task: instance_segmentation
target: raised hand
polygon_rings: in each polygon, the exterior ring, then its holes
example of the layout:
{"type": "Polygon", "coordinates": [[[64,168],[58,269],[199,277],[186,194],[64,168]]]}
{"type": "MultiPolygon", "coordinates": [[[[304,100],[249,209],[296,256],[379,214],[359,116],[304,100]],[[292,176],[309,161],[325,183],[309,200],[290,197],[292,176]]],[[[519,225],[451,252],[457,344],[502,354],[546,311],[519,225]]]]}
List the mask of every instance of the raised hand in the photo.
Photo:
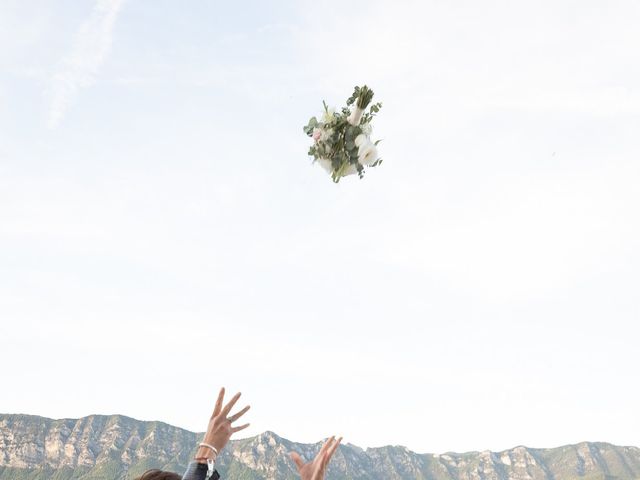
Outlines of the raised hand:
{"type": "Polygon", "coordinates": [[[332,436],[324,443],[313,461],[305,463],[298,453],[294,452],[289,453],[296,466],[302,480],[323,480],[325,475],[328,464],[331,458],[337,449],[343,437],[341,437],[335,440],[335,436],[332,436]]]}
{"type": "MultiPolygon", "coordinates": [[[[207,430],[203,442],[216,448],[217,452],[221,452],[226,445],[233,434],[248,427],[249,423],[234,427],[232,424],[247,412],[251,408],[248,405],[233,415],[229,415],[232,409],[242,394],[240,393],[235,394],[227,404],[223,406],[225,391],[223,387],[219,393],[214,409],[209,421],[207,430]]],[[[197,452],[196,458],[211,458],[212,452],[206,447],[200,447],[197,452]]]]}

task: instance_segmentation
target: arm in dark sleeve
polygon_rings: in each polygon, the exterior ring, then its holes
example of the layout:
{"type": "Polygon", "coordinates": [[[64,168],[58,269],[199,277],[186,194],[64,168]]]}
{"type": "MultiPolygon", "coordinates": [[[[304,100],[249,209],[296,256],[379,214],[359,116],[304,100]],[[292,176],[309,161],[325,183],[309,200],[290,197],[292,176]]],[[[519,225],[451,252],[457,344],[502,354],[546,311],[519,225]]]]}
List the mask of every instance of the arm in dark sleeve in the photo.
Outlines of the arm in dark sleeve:
{"type": "MultiPolygon", "coordinates": [[[[188,467],[181,480],[205,480],[206,478],[208,468],[207,464],[203,464],[194,461],[189,463],[188,467]]],[[[220,476],[216,469],[214,470],[212,475],[209,480],[219,480],[220,476]]]]}

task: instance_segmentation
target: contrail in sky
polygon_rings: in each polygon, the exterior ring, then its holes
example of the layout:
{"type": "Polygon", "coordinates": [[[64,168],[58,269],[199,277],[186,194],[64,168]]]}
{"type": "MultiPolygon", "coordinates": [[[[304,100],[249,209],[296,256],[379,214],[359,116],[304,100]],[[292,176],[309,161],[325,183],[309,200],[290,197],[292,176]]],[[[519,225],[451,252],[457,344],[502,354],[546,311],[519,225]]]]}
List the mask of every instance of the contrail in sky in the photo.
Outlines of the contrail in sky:
{"type": "Polygon", "coordinates": [[[113,27],[124,0],[97,0],[89,17],[81,26],[78,31],[70,53],[63,59],[59,71],[52,77],[51,92],[51,101],[48,114],[48,126],[53,129],[61,122],[67,110],[74,100],[79,90],[91,86],[94,82],[100,67],[108,55],[111,46],[113,27]]]}

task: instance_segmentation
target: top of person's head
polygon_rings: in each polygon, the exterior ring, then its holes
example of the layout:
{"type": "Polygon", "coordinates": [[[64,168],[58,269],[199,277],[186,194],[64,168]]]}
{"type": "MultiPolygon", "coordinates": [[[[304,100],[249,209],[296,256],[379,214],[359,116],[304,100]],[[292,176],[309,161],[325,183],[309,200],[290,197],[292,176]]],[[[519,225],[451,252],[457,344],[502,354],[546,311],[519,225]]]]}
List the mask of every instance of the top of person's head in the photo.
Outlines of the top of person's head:
{"type": "Polygon", "coordinates": [[[180,480],[183,478],[177,474],[172,472],[164,471],[157,469],[148,470],[134,480],[180,480]]]}

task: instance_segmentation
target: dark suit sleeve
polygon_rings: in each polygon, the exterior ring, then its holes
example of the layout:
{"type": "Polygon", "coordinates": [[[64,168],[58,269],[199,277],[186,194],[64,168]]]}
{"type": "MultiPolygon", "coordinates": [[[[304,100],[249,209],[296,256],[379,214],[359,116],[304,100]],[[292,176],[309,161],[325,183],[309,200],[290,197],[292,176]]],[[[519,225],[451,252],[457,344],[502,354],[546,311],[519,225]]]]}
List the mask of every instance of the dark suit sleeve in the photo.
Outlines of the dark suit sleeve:
{"type": "MultiPolygon", "coordinates": [[[[183,476],[183,480],[205,480],[206,478],[208,468],[206,464],[195,462],[191,462],[183,476]]],[[[216,469],[214,470],[212,475],[209,480],[219,480],[220,476],[216,469]]]]}

